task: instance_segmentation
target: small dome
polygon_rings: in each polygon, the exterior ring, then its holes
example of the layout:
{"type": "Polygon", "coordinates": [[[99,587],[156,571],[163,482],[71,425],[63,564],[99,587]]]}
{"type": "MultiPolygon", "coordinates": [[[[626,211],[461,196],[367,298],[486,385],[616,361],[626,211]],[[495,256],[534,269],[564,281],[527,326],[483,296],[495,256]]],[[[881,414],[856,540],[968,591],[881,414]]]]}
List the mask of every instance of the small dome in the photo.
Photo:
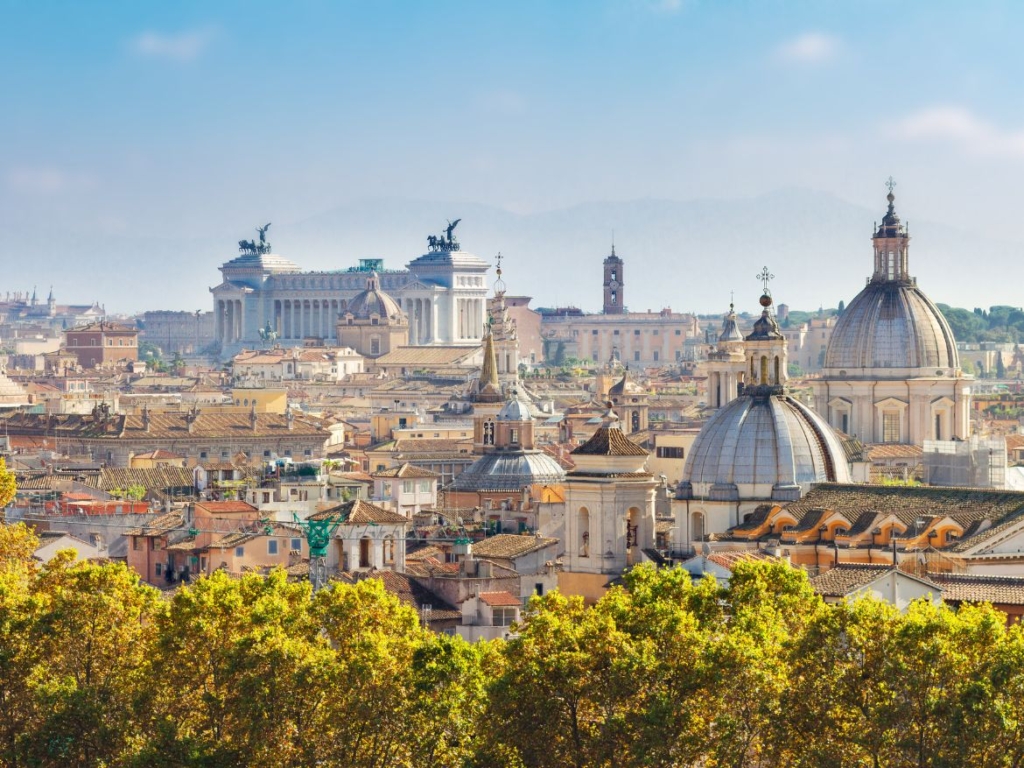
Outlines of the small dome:
{"type": "Polygon", "coordinates": [[[501,421],[523,422],[532,420],[532,416],[530,412],[529,405],[521,400],[515,395],[512,400],[508,401],[502,408],[496,416],[496,420],[501,421]]]}
{"type": "Polygon", "coordinates": [[[619,396],[629,394],[647,394],[645,389],[636,383],[630,378],[627,372],[621,380],[609,388],[608,392],[609,396],[619,396]]]}
{"type": "Polygon", "coordinates": [[[389,295],[381,290],[379,278],[376,272],[373,272],[367,282],[367,289],[359,293],[349,302],[347,311],[357,319],[370,319],[373,314],[383,318],[398,319],[402,317],[402,312],[397,302],[389,295]]]}
{"type": "Polygon", "coordinates": [[[958,353],[951,329],[939,310],[916,285],[897,281],[872,281],[852,300],[838,320],[830,338],[824,361],[825,369],[844,369],[881,368],[917,368],[929,370],[959,368],[958,353]]]}
{"type": "Polygon", "coordinates": [[[772,496],[778,498],[797,496],[811,484],[823,482],[850,482],[849,469],[844,449],[835,433],[818,415],[797,401],[785,395],[740,396],[715,413],[702,429],[691,449],[684,468],[682,486],[691,487],[700,484],[731,489],[736,499],[739,485],[754,485],[772,488],[772,496]]]}
{"type": "Polygon", "coordinates": [[[531,485],[561,483],[565,478],[565,472],[556,460],[542,451],[518,451],[512,452],[497,451],[483,455],[456,477],[451,486],[453,491],[491,491],[518,492],[531,485]]]}

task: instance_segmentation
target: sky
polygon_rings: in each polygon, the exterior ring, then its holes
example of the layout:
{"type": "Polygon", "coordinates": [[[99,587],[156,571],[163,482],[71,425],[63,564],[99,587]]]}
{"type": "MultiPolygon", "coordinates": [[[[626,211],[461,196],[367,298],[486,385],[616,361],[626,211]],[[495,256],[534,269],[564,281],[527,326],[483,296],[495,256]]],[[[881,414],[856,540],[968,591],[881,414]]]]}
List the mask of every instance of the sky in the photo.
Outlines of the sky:
{"type": "MultiPolygon", "coordinates": [[[[799,186],[881,211],[884,179],[894,175],[904,217],[940,222],[999,240],[1024,243],[1019,202],[1024,190],[1023,3],[866,0],[640,0],[279,2],[77,2],[0,0],[0,258],[32,260],[32,253],[4,253],[3,229],[69,233],[71,255],[74,239],[200,237],[247,232],[252,221],[298,221],[355,201],[384,198],[475,202],[523,213],[544,212],[592,201],[734,199],[799,186]]],[[[1005,283],[992,302],[1012,298],[1005,283]]]]}

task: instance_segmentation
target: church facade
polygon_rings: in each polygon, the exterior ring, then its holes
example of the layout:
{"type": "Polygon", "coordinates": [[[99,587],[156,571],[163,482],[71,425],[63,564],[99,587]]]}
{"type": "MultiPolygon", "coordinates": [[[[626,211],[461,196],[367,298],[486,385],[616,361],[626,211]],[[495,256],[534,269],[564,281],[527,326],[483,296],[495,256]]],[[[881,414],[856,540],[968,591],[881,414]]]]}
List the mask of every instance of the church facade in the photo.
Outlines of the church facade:
{"type": "Polygon", "coordinates": [[[412,260],[404,270],[385,270],[381,259],[361,259],[358,266],[342,270],[304,271],[295,263],[274,253],[265,238],[266,228],[260,228],[260,241],[240,241],[241,255],[221,265],[222,283],[210,289],[213,296],[214,336],[222,357],[231,356],[242,349],[260,346],[271,340],[283,346],[301,346],[305,339],[336,340],[336,325],[347,313],[350,301],[366,289],[368,277],[377,272],[380,289],[393,297],[408,320],[410,345],[480,346],[487,317],[487,296],[486,273],[490,265],[482,259],[462,250],[450,231],[455,227],[450,224],[447,236],[431,237],[429,252],[412,260]]]}

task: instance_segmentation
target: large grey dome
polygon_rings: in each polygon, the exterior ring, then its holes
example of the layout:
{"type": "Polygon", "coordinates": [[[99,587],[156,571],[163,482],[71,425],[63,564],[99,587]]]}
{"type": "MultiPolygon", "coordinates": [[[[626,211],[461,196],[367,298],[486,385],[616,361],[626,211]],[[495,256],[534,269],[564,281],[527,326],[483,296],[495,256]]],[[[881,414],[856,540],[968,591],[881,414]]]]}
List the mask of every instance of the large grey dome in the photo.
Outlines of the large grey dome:
{"type": "Polygon", "coordinates": [[[715,413],[700,432],[690,451],[684,470],[680,493],[684,497],[698,493],[697,484],[707,484],[709,497],[739,498],[739,485],[770,487],[772,498],[799,498],[800,490],[819,482],[850,482],[849,468],[843,447],[835,433],[817,414],[788,395],[740,395],[715,413]]]}
{"type": "Polygon", "coordinates": [[[842,369],[855,376],[855,369],[888,368],[912,368],[927,369],[933,376],[937,369],[959,369],[958,354],[951,329],[939,310],[915,284],[907,282],[873,280],[857,295],[839,318],[830,338],[824,361],[825,369],[842,369]]]}

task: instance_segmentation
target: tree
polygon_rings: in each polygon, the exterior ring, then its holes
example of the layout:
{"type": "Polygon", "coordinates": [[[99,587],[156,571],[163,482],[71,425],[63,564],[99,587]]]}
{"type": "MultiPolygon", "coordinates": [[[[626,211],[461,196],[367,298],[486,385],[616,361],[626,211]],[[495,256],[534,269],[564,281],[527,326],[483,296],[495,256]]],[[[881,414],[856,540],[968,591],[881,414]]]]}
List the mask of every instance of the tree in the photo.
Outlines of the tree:
{"type": "MultiPolygon", "coordinates": [[[[16,482],[14,473],[8,470],[4,459],[0,457],[0,509],[4,508],[11,504],[14,500],[17,492],[16,482]]],[[[0,511],[0,521],[3,521],[3,513],[0,511]]]]}
{"type": "Polygon", "coordinates": [[[108,765],[124,763],[139,746],[153,676],[149,668],[148,652],[155,628],[153,620],[158,604],[156,590],[140,583],[138,576],[122,564],[74,563],[74,553],[65,549],[44,566],[32,589],[31,618],[26,628],[31,647],[24,660],[31,665],[26,703],[30,713],[14,752],[29,765],[108,765]]]}

